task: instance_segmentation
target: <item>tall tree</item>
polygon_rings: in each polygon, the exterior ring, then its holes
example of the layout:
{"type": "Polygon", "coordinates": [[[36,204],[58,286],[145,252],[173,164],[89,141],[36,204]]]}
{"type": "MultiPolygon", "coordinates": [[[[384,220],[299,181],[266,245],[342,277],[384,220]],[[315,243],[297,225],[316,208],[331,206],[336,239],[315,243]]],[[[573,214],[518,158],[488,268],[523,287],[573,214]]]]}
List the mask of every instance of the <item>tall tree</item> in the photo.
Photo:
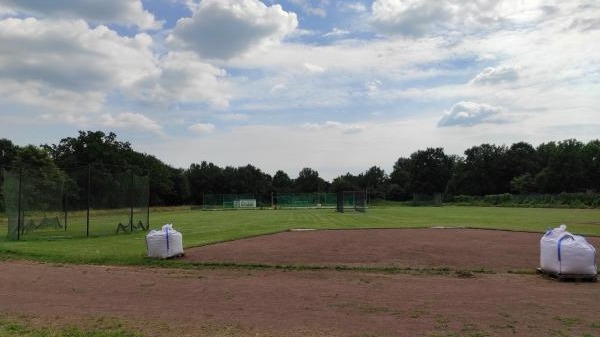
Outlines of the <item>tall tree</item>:
{"type": "Polygon", "coordinates": [[[3,167],[4,169],[8,168],[16,156],[18,147],[12,143],[12,141],[2,138],[4,139],[0,139],[0,171],[3,167]]]}
{"type": "Polygon", "coordinates": [[[534,147],[526,142],[518,142],[510,146],[505,155],[506,171],[507,179],[510,179],[510,191],[522,194],[530,193],[534,191],[535,187],[534,180],[534,176],[541,170],[541,165],[539,157],[534,147]]]}
{"type": "Polygon", "coordinates": [[[59,167],[72,167],[93,164],[97,167],[105,167],[106,170],[115,170],[122,171],[124,166],[133,166],[129,164],[132,159],[134,152],[131,147],[130,143],[118,141],[116,133],[110,132],[108,135],[101,131],[79,131],[79,135],[77,138],[69,137],[62,139],[59,144],[47,145],[41,147],[47,149],[59,167]]]}
{"type": "Polygon", "coordinates": [[[191,164],[189,168],[184,172],[189,182],[190,194],[190,202],[197,204],[203,204],[204,202],[203,198],[204,194],[208,194],[229,193],[229,191],[225,189],[224,182],[223,170],[215,164],[204,161],[200,164],[191,164]]]}
{"type": "Polygon", "coordinates": [[[349,172],[344,175],[335,178],[332,182],[330,187],[331,191],[335,192],[350,191],[355,191],[361,189],[360,182],[360,178],[351,174],[349,172]]]}
{"type": "Polygon", "coordinates": [[[272,186],[275,192],[282,193],[287,193],[291,192],[293,187],[293,183],[292,179],[288,176],[288,174],[281,170],[278,170],[274,175],[272,179],[272,186]]]}
{"type": "Polygon", "coordinates": [[[389,185],[387,194],[387,198],[391,200],[408,200],[411,196],[409,189],[409,170],[410,160],[409,158],[401,157],[395,163],[392,171],[389,178],[389,185]]]}
{"type": "Polygon", "coordinates": [[[475,195],[497,194],[509,191],[510,187],[510,178],[506,168],[505,155],[507,151],[506,147],[487,144],[483,144],[469,148],[465,152],[466,157],[462,166],[458,172],[462,175],[456,179],[462,183],[458,191],[460,194],[475,195]]]}
{"type": "Polygon", "coordinates": [[[386,196],[386,191],[389,183],[389,179],[385,171],[377,166],[373,166],[363,173],[361,177],[362,182],[361,187],[366,190],[368,194],[371,199],[384,199],[386,196]]]}
{"type": "Polygon", "coordinates": [[[583,149],[583,164],[585,172],[585,176],[587,177],[587,187],[598,192],[600,191],[600,140],[594,140],[587,143],[583,149]]]}
{"type": "Polygon", "coordinates": [[[310,168],[304,168],[299,172],[299,176],[294,181],[294,189],[296,192],[303,193],[324,192],[328,190],[328,184],[325,180],[320,177],[318,172],[310,168]]]}
{"type": "Polygon", "coordinates": [[[409,179],[409,184],[410,190],[414,193],[419,193],[432,194],[437,192],[441,193],[445,192],[447,184],[452,175],[453,165],[451,158],[446,155],[442,148],[428,148],[425,150],[419,150],[411,155],[408,167],[409,179]]]}
{"type": "Polygon", "coordinates": [[[569,139],[555,143],[541,144],[538,150],[546,160],[544,169],[536,176],[536,183],[540,191],[547,193],[576,192],[581,191],[586,189],[585,165],[583,156],[584,150],[584,144],[574,139],[569,139]]]}

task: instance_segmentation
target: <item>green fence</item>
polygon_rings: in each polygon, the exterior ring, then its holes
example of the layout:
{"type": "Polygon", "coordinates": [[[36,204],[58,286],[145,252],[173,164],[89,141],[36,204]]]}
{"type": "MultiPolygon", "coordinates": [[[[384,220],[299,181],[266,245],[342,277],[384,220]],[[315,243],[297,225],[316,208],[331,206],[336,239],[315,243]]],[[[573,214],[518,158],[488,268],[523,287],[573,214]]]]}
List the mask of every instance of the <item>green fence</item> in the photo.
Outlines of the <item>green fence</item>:
{"type": "Polygon", "coordinates": [[[274,205],[278,208],[335,208],[337,200],[337,197],[335,193],[327,193],[323,192],[321,193],[291,193],[283,194],[285,193],[277,194],[275,197],[274,205]]]}
{"type": "Polygon", "coordinates": [[[252,194],[206,194],[202,196],[204,201],[202,207],[204,209],[250,209],[271,207],[271,202],[270,197],[264,196],[259,196],[252,194]]]}
{"type": "Polygon", "coordinates": [[[336,193],[324,193],[274,193],[267,195],[245,194],[206,194],[202,197],[204,201],[202,207],[204,209],[242,209],[287,208],[336,208],[336,193]]]}
{"type": "Polygon", "coordinates": [[[62,170],[58,169],[18,168],[4,171],[3,193],[8,221],[8,238],[14,240],[42,238],[51,238],[93,236],[100,236],[149,228],[149,176],[136,175],[129,171],[112,172],[100,167],[85,166],[62,170]]]}

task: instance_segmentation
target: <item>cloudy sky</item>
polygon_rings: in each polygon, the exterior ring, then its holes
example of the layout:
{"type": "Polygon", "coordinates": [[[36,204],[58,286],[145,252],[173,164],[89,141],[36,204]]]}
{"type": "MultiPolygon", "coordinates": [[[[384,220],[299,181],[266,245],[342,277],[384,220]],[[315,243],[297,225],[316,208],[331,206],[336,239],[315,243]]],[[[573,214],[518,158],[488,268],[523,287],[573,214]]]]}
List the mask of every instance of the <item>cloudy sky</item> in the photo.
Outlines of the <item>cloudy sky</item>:
{"type": "Polygon", "coordinates": [[[0,0],[0,136],[20,145],[56,144],[64,137],[77,137],[77,130],[116,132],[119,140],[130,142],[135,150],[150,154],[175,167],[185,168],[205,160],[224,167],[251,164],[270,174],[281,168],[294,179],[303,167],[311,167],[327,180],[346,173],[359,174],[375,164],[389,173],[397,158],[428,147],[444,147],[446,154],[462,154],[467,148],[484,143],[507,145],[523,140],[533,144],[575,138],[582,141],[600,138],[600,1],[472,0],[285,0],[0,0]]]}

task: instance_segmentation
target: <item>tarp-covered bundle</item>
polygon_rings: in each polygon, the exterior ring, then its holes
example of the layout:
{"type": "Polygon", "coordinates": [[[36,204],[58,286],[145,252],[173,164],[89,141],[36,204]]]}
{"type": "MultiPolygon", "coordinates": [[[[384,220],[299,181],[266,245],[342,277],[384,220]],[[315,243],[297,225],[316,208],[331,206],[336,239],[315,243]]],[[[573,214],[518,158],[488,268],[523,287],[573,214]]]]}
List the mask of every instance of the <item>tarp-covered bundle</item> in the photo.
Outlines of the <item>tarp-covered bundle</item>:
{"type": "Polygon", "coordinates": [[[540,240],[540,268],[544,273],[560,275],[570,275],[593,276],[597,276],[596,253],[596,249],[582,236],[572,234],[566,230],[566,225],[561,225],[560,227],[548,230],[540,240]]]}
{"type": "Polygon", "coordinates": [[[183,255],[183,251],[182,234],[172,228],[172,224],[165,224],[161,231],[155,230],[151,230],[146,236],[146,241],[148,253],[148,257],[161,258],[168,258],[183,255]]]}

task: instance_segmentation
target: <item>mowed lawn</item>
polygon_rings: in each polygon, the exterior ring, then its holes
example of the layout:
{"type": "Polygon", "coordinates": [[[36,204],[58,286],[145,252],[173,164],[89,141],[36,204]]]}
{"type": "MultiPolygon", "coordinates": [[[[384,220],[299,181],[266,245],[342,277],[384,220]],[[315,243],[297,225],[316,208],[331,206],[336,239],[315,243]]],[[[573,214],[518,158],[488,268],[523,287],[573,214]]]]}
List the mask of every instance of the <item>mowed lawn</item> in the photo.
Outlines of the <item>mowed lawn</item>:
{"type": "MultiPolygon", "coordinates": [[[[185,207],[170,209],[153,209],[150,214],[151,229],[159,229],[164,223],[172,223],[174,228],[182,233],[185,249],[222,241],[233,240],[250,236],[272,233],[293,229],[309,228],[316,229],[385,228],[402,228],[442,226],[499,229],[544,233],[548,229],[564,223],[568,225],[568,230],[574,233],[586,235],[600,235],[600,209],[561,209],[482,207],[461,207],[455,206],[431,207],[380,206],[368,209],[366,213],[351,212],[337,213],[331,209],[259,210],[217,211],[207,211],[195,210],[185,207]]],[[[41,239],[16,241],[7,241],[6,236],[6,218],[0,224],[0,258],[14,258],[63,263],[137,265],[159,264],[164,266],[169,264],[180,265],[181,261],[157,261],[146,258],[145,232],[138,231],[132,234],[123,234],[93,237],[41,239]]]]}

